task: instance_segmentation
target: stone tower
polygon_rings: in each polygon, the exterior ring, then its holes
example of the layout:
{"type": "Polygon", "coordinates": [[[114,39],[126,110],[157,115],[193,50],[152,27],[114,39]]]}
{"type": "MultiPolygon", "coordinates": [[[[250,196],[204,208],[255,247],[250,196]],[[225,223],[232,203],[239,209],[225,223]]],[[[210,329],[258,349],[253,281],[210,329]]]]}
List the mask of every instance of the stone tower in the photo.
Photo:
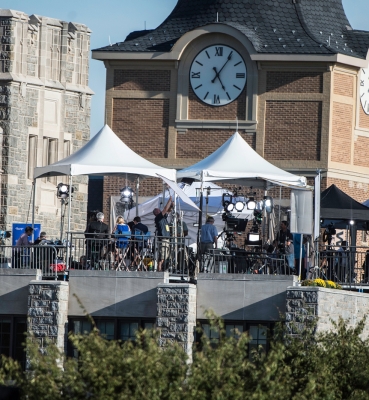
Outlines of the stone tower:
{"type": "MultiPolygon", "coordinates": [[[[19,11],[0,9],[1,52],[0,75],[0,121],[2,148],[0,163],[2,171],[1,190],[0,229],[10,229],[13,222],[30,223],[33,174],[34,167],[46,165],[57,161],[74,152],[89,140],[90,130],[90,103],[92,92],[88,85],[90,30],[84,25],[71,23],[36,15],[29,16],[19,11]]],[[[57,237],[60,229],[60,203],[56,196],[56,184],[63,180],[54,178],[45,178],[37,184],[36,201],[36,223],[42,223],[42,230],[47,230],[49,237],[57,237]]],[[[75,198],[79,200],[79,205],[74,203],[72,229],[85,229],[87,194],[87,178],[82,178],[76,181],[75,198]]]]}

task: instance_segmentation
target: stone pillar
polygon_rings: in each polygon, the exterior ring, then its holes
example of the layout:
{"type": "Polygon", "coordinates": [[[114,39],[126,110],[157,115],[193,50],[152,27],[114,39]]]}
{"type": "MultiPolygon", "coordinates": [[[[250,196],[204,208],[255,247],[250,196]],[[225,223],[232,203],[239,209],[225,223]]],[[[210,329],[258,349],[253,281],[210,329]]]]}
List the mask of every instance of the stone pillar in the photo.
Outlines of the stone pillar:
{"type": "Polygon", "coordinates": [[[43,281],[35,280],[30,282],[29,288],[28,305],[28,323],[27,332],[35,337],[39,340],[41,352],[45,347],[45,339],[51,339],[63,353],[66,351],[67,336],[67,320],[68,310],[69,288],[68,282],[60,281],[43,281]]]}
{"type": "Polygon", "coordinates": [[[194,338],[196,322],[196,285],[187,283],[175,284],[164,283],[158,285],[157,294],[157,326],[160,330],[159,344],[163,347],[169,343],[178,342],[182,348],[186,351],[190,362],[192,359],[192,347],[194,342],[194,338]]]}

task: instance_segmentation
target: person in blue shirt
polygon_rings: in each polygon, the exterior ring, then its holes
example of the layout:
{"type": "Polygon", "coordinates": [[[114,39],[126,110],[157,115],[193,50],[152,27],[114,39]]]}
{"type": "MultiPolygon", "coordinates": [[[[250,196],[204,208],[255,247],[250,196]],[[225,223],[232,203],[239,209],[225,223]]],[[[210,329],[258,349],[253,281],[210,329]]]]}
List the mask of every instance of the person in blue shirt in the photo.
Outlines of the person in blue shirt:
{"type": "Polygon", "coordinates": [[[210,216],[206,219],[206,224],[201,227],[201,231],[200,250],[201,254],[211,251],[214,247],[217,248],[217,244],[218,234],[216,227],[214,225],[214,218],[210,216]]]}

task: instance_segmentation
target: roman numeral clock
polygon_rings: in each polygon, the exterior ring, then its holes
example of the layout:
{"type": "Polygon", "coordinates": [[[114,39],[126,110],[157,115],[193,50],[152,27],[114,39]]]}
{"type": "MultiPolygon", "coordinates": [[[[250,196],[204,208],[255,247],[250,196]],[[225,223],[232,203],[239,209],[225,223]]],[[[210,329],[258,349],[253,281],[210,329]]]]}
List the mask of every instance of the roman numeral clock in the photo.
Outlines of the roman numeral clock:
{"type": "Polygon", "coordinates": [[[360,93],[359,91],[361,104],[364,111],[368,116],[369,114],[369,68],[362,68],[360,74],[360,93]]]}
{"type": "Polygon", "coordinates": [[[240,54],[232,48],[225,45],[212,45],[199,52],[193,61],[190,70],[190,80],[192,88],[197,97],[203,102],[212,106],[224,106],[236,100],[242,92],[246,84],[247,74],[245,62],[240,54]]]}

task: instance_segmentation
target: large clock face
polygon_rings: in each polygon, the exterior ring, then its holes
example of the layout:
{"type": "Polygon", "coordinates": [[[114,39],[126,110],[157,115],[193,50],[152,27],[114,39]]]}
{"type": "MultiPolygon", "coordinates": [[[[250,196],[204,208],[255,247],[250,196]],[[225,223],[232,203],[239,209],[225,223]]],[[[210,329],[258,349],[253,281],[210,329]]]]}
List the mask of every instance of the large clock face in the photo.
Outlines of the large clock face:
{"type": "Polygon", "coordinates": [[[361,104],[365,113],[369,115],[369,68],[362,68],[360,74],[360,96],[361,104]]]}
{"type": "Polygon", "coordinates": [[[246,66],[244,60],[238,52],[232,48],[224,45],[213,45],[202,50],[195,58],[192,63],[190,71],[190,80],[192,88],[197,97],[203,102],[212,106],[222,106],[228,104],[237,99],[245,87],[247,76],[246,66]]]}

